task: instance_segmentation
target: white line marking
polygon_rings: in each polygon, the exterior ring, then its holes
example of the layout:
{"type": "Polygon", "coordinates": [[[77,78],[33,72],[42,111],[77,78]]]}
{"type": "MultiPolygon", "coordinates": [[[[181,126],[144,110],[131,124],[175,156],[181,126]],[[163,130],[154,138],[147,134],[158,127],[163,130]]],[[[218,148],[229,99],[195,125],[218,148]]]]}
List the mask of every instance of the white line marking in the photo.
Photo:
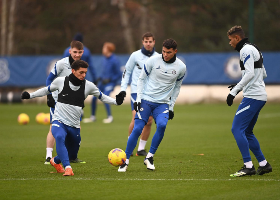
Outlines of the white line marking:
{"type": "Polygon", "coordinates": [[[127,178],[123,179],[119,178],[73,178],[69,179],[65,178],[14,178],[0,179],[0,181],[27,181],[31,180],[40,181],[44,181],[63,180],[85,180],[83,181],[89,180],[108,181],[108,180],[113,181],[271,181],[280,182],[280,179],[253,179],[255,178],[250,179],[239,177],[235,177],[237,178],[221,179],[145,179],[139,178],[131,179],[127,178]]]}

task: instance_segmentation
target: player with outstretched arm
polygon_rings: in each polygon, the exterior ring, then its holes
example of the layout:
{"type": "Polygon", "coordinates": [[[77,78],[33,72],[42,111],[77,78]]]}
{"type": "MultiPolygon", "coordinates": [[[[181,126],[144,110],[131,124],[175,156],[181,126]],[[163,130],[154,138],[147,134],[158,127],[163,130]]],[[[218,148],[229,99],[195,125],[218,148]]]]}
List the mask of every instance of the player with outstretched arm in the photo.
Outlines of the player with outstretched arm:
{"type": "Polygon", "coordinates": [[[73,176],[74,174],[70,164],[70,160],[77,157],[80,141],[81,143],[80,128],[80,119],[84,105],[85,98],[89,95],[93,95],[95,96],[105,103],[117,105],[121,105],[123,103],[103,94],[92,82],[85,80],[85,78],[87,71],[88,65],[85,61],[77,60],[71,64],[72,72],[69,76],[56,78],[49,86],[40,89],[32,93],[23,92],[21,98],[23,99],[27,99],[44,96],[54,91],[58,91],[58,98],[55,107],[54,115],[52,119],[51,130],[56,142],[56,146],[57,156],[52,158],[50,161],[51,165],[55,167],[58,173],[64,173],[63,176],[73,176]],[[63,164],[64,168],[59,164],[63,164]]]}
{"type": "Polygon", "coordinates": [[[176,57],[177,49],[177,44],[175,40],[171,39],[168,39],[163,42],[162,54],[156,55],[147,60],[141,72],[137,85],[137,98],[133,105],[136,112],[134,128],[127,142],[126,152],[127,158],[125,163],[119,167],[118,172],[126,172],[129,162],[130,155],[135,147],[145,125],[148,121],[150,115],[152,115],[156,123],[157,128],[152,140],[150,149],[144,161],[144,163],[150,171],[155,169],[153,158],[163,138],[168,121],[174,118],[174,112],[173,110],[175,102],[179,94],[181,85],[186,72],[186,65],[181,60],[176,57]]]}

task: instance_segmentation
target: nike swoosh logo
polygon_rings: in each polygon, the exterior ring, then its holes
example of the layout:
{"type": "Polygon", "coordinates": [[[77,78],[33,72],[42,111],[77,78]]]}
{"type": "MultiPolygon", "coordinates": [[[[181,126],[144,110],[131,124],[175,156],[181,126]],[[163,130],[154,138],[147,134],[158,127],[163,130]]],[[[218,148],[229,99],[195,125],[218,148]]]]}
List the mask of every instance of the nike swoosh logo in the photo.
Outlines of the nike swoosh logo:
{"type": "Polygon", "coordinates": [[[69,94],[62,94],[62,96],[67,96],[69,94]]]}

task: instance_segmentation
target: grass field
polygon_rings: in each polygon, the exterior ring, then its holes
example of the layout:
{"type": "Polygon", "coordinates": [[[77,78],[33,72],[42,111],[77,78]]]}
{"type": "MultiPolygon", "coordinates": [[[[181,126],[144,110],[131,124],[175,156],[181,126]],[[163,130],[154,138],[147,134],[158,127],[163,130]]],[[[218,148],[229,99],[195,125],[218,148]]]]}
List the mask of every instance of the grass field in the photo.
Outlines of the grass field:
{"type": "MultiPolygon", "coordinates": [[[[190,199],[280,199],[280,104],[267,104],[261,112],[254,130],[266,158],[273,167],[273,172],[262,176],[231,178],[229,174],[239,170],[243,163],[242,158],[230,130],[232,121],[238,105],[236,104],[229,108],[226,104],[196,105],[175,105],[175,118],[168,123],[164,138],[154,158],[156,171],[148,171],[143,163],[143,157],[132,156],[127,173],[118,173],[117,168],[110,165],[107,159],[108,152],[113,148],[118,147],[125,150],[126,146],[128,125],[131,117],[129,105],[112,107],[115,121],[111,124],[103,124],[102,119],[106,117],[103,105],[99,104],[97,115],[98,121],[90,124],[82,124],[81,134],[82,141],[79,153],[79,158],[86,161],[86,164],[72,164],[75,176],[71,177],[64,177],[60,174],[50,173],[55,171],[52,166],[43,164],[45,157],[45,141],[49,126],[36,124],[35,119],[36,113],[49,111],[46,105],[28,104],[20,104],[14,105],[0,104],[0,199],[105,199],[190,199]],[[17,125],[17,115],[23,112],[27,113],[31,119],[28,125],[17,125]]],[[[85,116],[90,117],[90,105],[86,105],[85,110],[85,116]]],[[[150,137],[147,144],[149,150],[152,137],[150,137]]],[[[254,165],[258,167],[256,159],[252,156],[254,165]]],[[[152,136],[156,127],[153,123],[152,136]]]]}

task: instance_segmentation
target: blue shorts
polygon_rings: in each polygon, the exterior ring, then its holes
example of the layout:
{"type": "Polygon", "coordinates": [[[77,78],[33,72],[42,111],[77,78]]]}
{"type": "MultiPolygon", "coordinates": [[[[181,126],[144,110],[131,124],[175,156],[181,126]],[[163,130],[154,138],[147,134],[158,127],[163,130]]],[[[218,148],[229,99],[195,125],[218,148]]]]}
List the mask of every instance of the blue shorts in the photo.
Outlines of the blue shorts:
{"type": "Polygon", "coordinates": [[[134,105],[133,105],[136,100],[137,96],[137,93],[132,93],[131,96],[131,108],[132,112],[134,109],[134,105]]]}
{"type": "Polygon", "coordinates": [[[160,103],[155,103],[147,101],[142,99],[141,102],[141,106],[140,110],[136,113],[135,118],[136,119],[140,119],[146,122],[147,124],[149,117],[149,116],[153,116],[154,120],[155,118],[155,123],[158,116],[159,114],[164,115],[165,118],[169,119],[169,106],[168,104],[160,103]]]}

